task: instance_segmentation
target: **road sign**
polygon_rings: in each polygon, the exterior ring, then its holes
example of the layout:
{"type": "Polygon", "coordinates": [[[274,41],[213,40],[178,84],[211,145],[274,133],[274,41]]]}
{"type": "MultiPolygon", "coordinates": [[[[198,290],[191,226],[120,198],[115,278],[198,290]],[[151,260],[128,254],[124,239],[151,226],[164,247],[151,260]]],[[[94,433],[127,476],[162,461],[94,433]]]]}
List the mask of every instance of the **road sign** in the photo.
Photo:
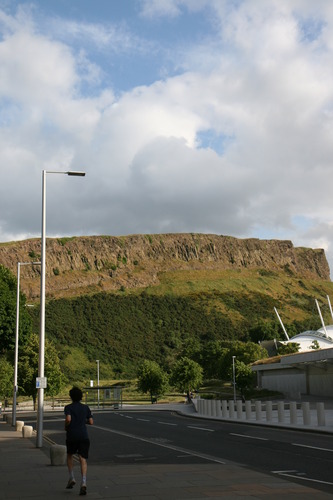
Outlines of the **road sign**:
{"type": "Polygon", "coordinates": [[[41,388],[46,389],[47,387],[47,377],[36,377],[36,388],[39,389],[41,388]]]}

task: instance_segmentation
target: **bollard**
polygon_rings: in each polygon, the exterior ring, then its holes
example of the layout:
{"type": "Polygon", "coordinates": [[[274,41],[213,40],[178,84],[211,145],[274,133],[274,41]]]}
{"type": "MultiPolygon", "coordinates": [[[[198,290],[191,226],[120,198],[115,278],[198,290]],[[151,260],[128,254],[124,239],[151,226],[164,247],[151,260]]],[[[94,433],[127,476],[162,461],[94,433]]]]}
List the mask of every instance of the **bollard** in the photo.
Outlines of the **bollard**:
{"type": "Polygon", "coordinates": [[[303,402],[302,404],[303,420],[303,424],[306,425],[310,425],[311,423],[311,419],[310,406],[309,402],[303,402]]]}
{"type": "Polygon", "coordinates": [[[23,426],[22,429],[22,434],[23,438],[28,438],[32,437],[33,427],[31,426],[23,426]]]}
{"type": "Polygon", "coordinates": [[[52,445],[50,448],[50,453],[51,465],[57,466],[58,465],[66,465],[67,453],[66,449],[67,450],[66,446],[60,445],[52,445]]]}
{"type": "Polygon", "coordinates": [[[246,401],[245,404],[246,420],[251,420],[252,412],[251,401],[246,401]]]}
{"type": "Polygon", "coordinates": [[[216,417],[216,404],[215,400],[212,400],[210,401],[211,405],[210,403],[211,408],[211,412],[210,413],[212,417],[216,417]]]}
{"type": "Polygon", "coordinates": [[[221,400],[217,400],[216,403],[216,414],[218,418],[222,417],[222,413],[221,400]]]}
{"type": "Polygon", "coordinates": [[[317,414],[318,426],[325,426],[325,412],[324,403],[322,402],[318,403],[317,402],[316,408],[317,406],[317,414]]]}
{"type": "Polygon", "coordinates": [[[238,419],[242,419],[243,413],[242,401],[238,400],[237,400],[236,404],[237,412],[237,417],[238,419]]]}
{"type": "Polygon", "coordinates": [[[226,400],[222,400],[222,417],[224,418],[228,418],[228,409],[227,402],[226,400]]]}
{"type": "Polygon", "coordinates": [[[230,419],[234,419],[235,417],[235,411],[234,402],[233,400],[229,400],[228,404],[229,408],[229,417],[230,419]]]}
{"type": "Polygon", "coordinates": [[[205,399],[204,402],[204,415],[208,416],[209,411],[208,406],[209,403],[208,400],[205,399]]]}
{"type": "Polygon", "coordinates": [[[258,421],[260,421],[262,417],[261,402],[262,401],[256,401],[255,403],[256,419],[258,421]]]}
{"type": "Polygon", "coordinates": [[[16,431],[22,432],[22,429],[24,425],[24,421],[18,421],[20,420],[16,421],[16,431]]]}
{"type": "Polygon", "coordinates": [[[278,422],[280,423],[284,423],[285,414],[284,409],[284,402],[282,401],[278,401],[278,422]]]}
{"type": "Polygon", "coordinates": [[[272,401],[267,401],[266,404],[266,420],[267,422],[271,422],[272,420],[272,401]]]}
{"type": "Polygon", "coordinates": [[[297,425],[297,406],[296,402],[290,402],[290,424],[295,425],[297,425]]]}

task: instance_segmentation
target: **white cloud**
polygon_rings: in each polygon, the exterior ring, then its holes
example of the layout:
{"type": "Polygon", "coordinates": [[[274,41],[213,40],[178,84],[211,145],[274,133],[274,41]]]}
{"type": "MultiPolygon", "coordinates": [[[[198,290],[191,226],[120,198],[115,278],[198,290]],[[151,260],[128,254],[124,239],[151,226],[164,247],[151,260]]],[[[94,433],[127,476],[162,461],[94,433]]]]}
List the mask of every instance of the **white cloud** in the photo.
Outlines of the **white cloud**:
{"type": "Polygon", "coordinates": [[[74,168],[87,170],[87,177],[81,180],[49,179],[48,188],[50,234],[118,234],[167,231],[212,232],[243,237],[267,235],[283,239],[287,237],[302,246],[323,245],[333,259],[333,211],[331,204],[333,101],[333,69],[330,63],[333,53],[333,8],[325,2],[300,1],[250,0],[244,2],[172,0],[143,2],[144,24],[156,17],[186,19],[187,13],[205,15],[212,23],[212,30],[192,45],[168,47],[168,57],[174,52],[174,65],[184,69],[176,76],[134,87],[115,96],[110,84],[102,89],[103,60],[93,60],[87,43],[77,44],[84,37],[105,48],[126,33],[128,43],[124,50],[130,51],[134,39],[143,41],[142,32],[137,38],[128,30],[112,32],[109,23],[67,22],[61,41],[56,37],[55,21],[50,38],[43,27],[37,30],[32,18],[26,23],[18,16],[0,15],[0,24],[5,27],[0,44],[0,154],[1,176],[7,180],[0,183],[0,241],[39,233],[40,220],[40,173],[43,168],[58,170],[74,168]],[[85,93],[85,84],[89,84],[89,92],[85,93]],[[77,40],[74,48],[70,38],[77,40]],[[209,52],[208,62],[203,56],[209,52]]]}

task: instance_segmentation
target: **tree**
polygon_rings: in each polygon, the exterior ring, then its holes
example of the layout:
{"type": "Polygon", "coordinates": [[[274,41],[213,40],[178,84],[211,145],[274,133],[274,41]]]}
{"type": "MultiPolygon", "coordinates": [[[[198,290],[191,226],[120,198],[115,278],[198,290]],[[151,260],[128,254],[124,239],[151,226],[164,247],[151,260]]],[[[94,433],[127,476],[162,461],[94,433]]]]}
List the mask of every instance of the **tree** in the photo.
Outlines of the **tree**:
{"type": "Polygon", "coordinates": [[[202,383],[203,379],[203,370],[201,366],[196,362],[192,360],[187,357],[181,357],[175,364],[172,370],[171,377],[171,381],[174,386],[179,390],[187,394],[188,401],[190,401],[190,394],[191,390],[195,390],[199,388],[202,383]]]}
{"type": "Polygon", "coordinates": [[[221,370],[221,366],[222,366],[227,355],[230,359],[229,349],[221,346],[221,341],[217,340],[207,342],[202,349],[201,354],[201,366],[203,367],[206,378],[219,378],[221,370]]]}
{"type": "MultiPolygon", "coordinates": [[[[19,386],[25,395],[31,396],[33,399],[35,409],[37,395],[36,380],[38,376],[39,344],[39,338],[37,334],[32,334],[25,346],[24,353],[19,358],[18,372],[19,376],[19,386]]],[[[60,390],[64,383],[64,377],[61,371],[57,350],[52,342],[47,339],[45,341],[45,377],[47,377],[47,386],[46,393],[50,396],[54,396],[59,393],[60,390]]]]}
{"type": "Polygon", "coordinates": [[[298,352],[300,348],[300,344],[295,342],[289,342],[285,344],[283,344],[279,343],[278,348],[278,354],[284,355],[287,354],[291,354],[296,353],[298,352]]]}
{"type": "Polygon", "coordinates": [[[226,352],[224,351],[222,357],[221,355],[218,361],[219,363],[219,374],[220,378],[225,379],[229,379],[231,375],[232,365],[232,356],[236,356],[237,360],[242,362],[247,365],[256,361],[260,359],[267,358],[268,356],[267,350],[262,347],[258,344],[251,342],[232,341],[226,342],[221,342],[222,347],[228,351],[226,352]]]}
{"type": "MultiPolygon", "coordinates": [[[[3,353],[14,349],[15,343],[16,318],[17,296],[17,280],[10,270],[0,264],[0,352],[3,353]]],[[[29,314],[24,306],[26,301],[25,295],[20,293],[20,323],[19,328],[20,338],[20,342],[24,342],[27,337],[31,332],[31,320],[29,314]]]]}
{"type": "Polygon", "coordinates": [[[151,401],[153,404],[154,396],[157,397],[165,393],[168,387],[168,376],[156,362],[148,360],[144,360],[141,364],[138,371],[138,382],[137,386],[138,390],[144,393],[150,393],[151,401]]]}
{"type": "Polygon", "coordinates": [[[311,349],[316,350],[320,349],[320,346],[318,341],[317,340],[313,340],[310,347],[311,349]]]}
{"type": "Polygon", "coordinates": [[[12,364],[11,364],[6,360],[7,359],[3,357],[1,358],[0,359],[0,396],[4,397],[8,397],[12,392],[13,390],[13,386],[14,370],[12,364]]]}
{"type": "Polygon", "coordinates": [[[240,391],[242,395],[250,388],[254,385],[255,374],[252,370],[250,365],[246,365],[244,362],[235,360],[235,376],[236,386],[240,391]]]}

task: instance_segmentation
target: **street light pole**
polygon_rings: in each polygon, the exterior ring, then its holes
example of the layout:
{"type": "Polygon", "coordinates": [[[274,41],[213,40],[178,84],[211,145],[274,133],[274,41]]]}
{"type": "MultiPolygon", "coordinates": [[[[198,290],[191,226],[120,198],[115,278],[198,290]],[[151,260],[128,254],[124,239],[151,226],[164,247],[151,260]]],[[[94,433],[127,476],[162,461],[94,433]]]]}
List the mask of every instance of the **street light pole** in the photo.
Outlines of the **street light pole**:
{"type": "Polygon", "coordinates": [[[17,292],[16,315],[16,322],[15,343],[14,366],[14,374],[13,395],[12,418],[12,426],[16,426],[16,408],[18,385],[18,354],[19,332],[19,317],[20,295],[20,267],[24,265],[40,265],[40,262],[17,262],[17,292]]]}
{"type": "MultiPolygon", "coordinates": [[[[69,171],[65,172],[61,171],[50,171],[42,170],[42,217],[41,240],[41,280],[40,303],[40,326],[39,349],[39,362],[38,375],[40,379],[44,379],[45,353],[45,268],[46,246],[46,174],[62,174],[72,176],[85,176],[85,172],[75,171],[69,171]]],[[[43,381],[38,389],[37,418],[37,434],[36,447],[42,448],[43,436],[43,418],[44,396],[44,385],[43,381]]]]}
{"type": "Polygon", "coordinates": [[[235,371],[235,360],[236,356],[232,356],[232,360],[233,378],[233,390],[234,400],[234,404],[236,404],[236,388],[235,371]]]}
{"type": "Polygon", "coordinates": [[[97,385],[98,389],[97,393],[98,397],[98,409],[100,405],[100,400],[99,383],[99,360],[96,360],[97,364],[97,385]]]}

